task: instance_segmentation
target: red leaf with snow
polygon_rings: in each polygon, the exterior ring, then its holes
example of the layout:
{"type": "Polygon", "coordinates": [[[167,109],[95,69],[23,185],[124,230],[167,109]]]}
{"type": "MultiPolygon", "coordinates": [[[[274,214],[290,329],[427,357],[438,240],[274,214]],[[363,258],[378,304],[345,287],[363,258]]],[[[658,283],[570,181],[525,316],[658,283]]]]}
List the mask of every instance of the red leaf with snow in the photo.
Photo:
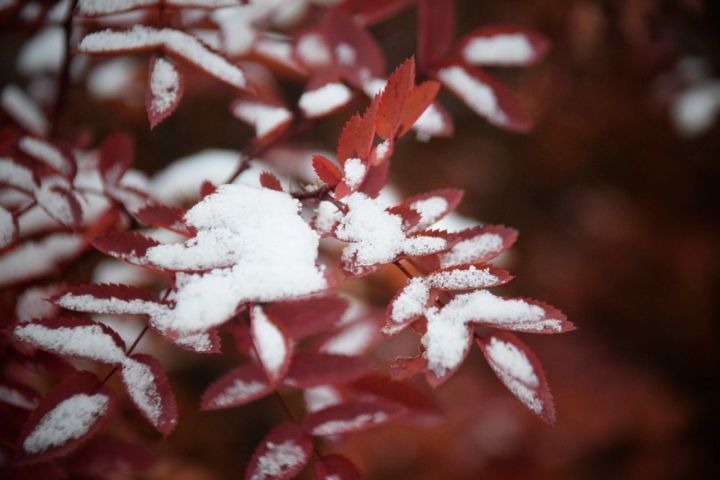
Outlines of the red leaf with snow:
{"type": "Polygon", "coordinates": [[[177,408],[175,398],[170,387],[167,377],[159,362],[154,358],[147,355],[137,354],[124,360],[121,365],[120,373],[128,394],[133,402],[147,420],[160,432],[164,435],[168,435],[177,425],[177,408]]]}
{"type": "Polygon", "coordinates": [[[132,137],[126,133],[113,133],[105,138],[99,148],[99,167],[102,179],[104,184],[109,187],[117,186],[125,173],[133,165],[135,154],[135,146],[132,137]]]}
{"type": "Polygon", "coordinates": [[[330,384],[336,385],[350,382],[370,372],[373,368],[372,364],[365,358],[356,356],[337,355],[322,353],[303,352],[296,354],[293,358],[289,369],[283,380],[283,384],[296,388],[306,388],[330,384]]]}
{"type": "Polygon", "coordinates": [[[19,232],[17,218],[9,211],[0,205],[0,249],[3,249],[17,240],[19,232]]]}
{"type": "Polygon", "coordinates": [[[249,403],[266,395],[274,389],[263,370],[255,364],[247,363],[228,372],[208,387],[202,395],[201,406],[202,410],[211,410],[236,407],[249,403]]]}
{"type": "Polygon", "coordinates": [[[507,271],[493,266],[477,266],[472,264],[470,265],[463,265],[437,271],[430,274],[424,278],[430,287],[437,290],[452,291],[457,291],[483,289],[501,285],[506,283],[513,278],[507,271]]]}
{"type": "Polygon", "coordinates": [[[376,166],[371,166],[366,174],[361,186],[358,190],[372,198],[377,197],[377,196],[387,182],[390,162],[386,161],[376,166]]]}
{"type": "Polygon", "coordinates": [[[396,381],[381,374],[372,374],[363,377],[349,384],[349,387],[361,393],[373,396],[380,399],[397,403],[407,408],[411,414],[421,420],[425,420],[430,421],[439,419],[442,415],[440,407],[431,395],[407,382],[396,381]]]}
{"type": "Polygon", "coordinates": [[[362,475],[355,465],[342,455],[337,454],[325,455],[317,461],[314,466],[314,474],[316,479],[321,480],[362,480],[362,475]]]}
{"type": "Polygon", "coordinates": [[[191,352],[202,354],[218,354],[222,352],[221,337],[216,329],[210,329],[200,332],[196,332],[185,334],[180,334],[176,332],[158,330],[161,335],[168,341],[178,347],[191,352]]]}
{"type": "Polygon", "coordinates": [[[376,131],[379,136],[384,139],[394,140],[400,124],[403,119],[403,112],[409,96],[414,87],[415,75],[415,63],[412,57],[399,65],[390,77],[385,87],[378,97],[378,106],[375,119],[376,125],[376,131]]]}
{"type": "Polygon", "coordinates": [[[432,104],[440,89],[440,83],[435,81],[429,80],[413,88],[406,100],[402,113],[400,124],[401,127],[398,136],[403,136],[413,127],[421,116],[432,104]]]}
{"type": "Polygon", "coordinates": [[[560,310],[547,304],[532,299],[500,297],[492,295],[488,292],[484,295],[490,299],[482,304],[486,308],[478,308],[477,316],[472,318],[471,322],[476,325],[496,328],[506,330],[539,334],[555,334],[564,333],[575,330],[575,327],[560,310]],[[504,309],[505,313],[500,312],[499,309],[504,309]]]}
{"type": "Polygon", "coordinates": [[[157,455],[148,447],[141,443],[134,443],[106,435],[98,435],[76,450],[70,458],[66,461],[68,469],[75,475],[84,477],[103,478],[111,471],[114,475],[131,477],[147,469],[155,462],[157,455]]]}
{"type": "Polygon", "coordinates": [[[234,116],[250,125],[255,129],[257,138],[263,140],[270,138],[275,137],[289,126],[293,119],[293,113],[279,103],[273,103],[255,98],[250,97],[234,100],[231,106],[231,111],[234,116]]]}
{"type": "Polygon", "coordinates": [[[76,229],[80,227],[83,218],[81,205],[76,194],[72,189],[66,179],[59,177],[47,177],[42,180],[39,188],[34,192],[35,198],[44,211],[54,219],[63,225],[71,229],[76,229]]]}
{"type": "Polygon", "coordinates": [[[184,79],[173,62],[162,56],[153,55],[150,61],[148,72],[148,76],[145,94],[145,106],[149,121],[152,129],[172,114],[176,109],[179,104],[184,92],[184,79]]]}
{"type": "Polygon", "coordinates": [[[393,335],[398,333],[421,317],[431,301],[431,291],[430,284],[421,277],[417,277],[409,279],[404,287],[396,293],[389,303],[387,309],[387,322],[382,331],[387,334],[393,335]]]}
{"type": "Polygon", "coordinates": [[[151,238],[136,233],[118,232],[112,232],[94,238],[91,243],[95,248],[106,254],[123,261],[130,263],[146,266],[146,262],[143,260],[149,248],[159,245],[157,241],[151,238]]]}
{"type": "Polygon", "coordinates": [[[284,423],[273,428],[256,449],[247,470],[245,478],[249,480],[285,480],[295,477],[305,466],[308,462],[313,450],[313,441],[305,435],[297,425],[289,423],[284,423]]]}
{"type": "Polygon", "coordinates": [[[40,139],[30,136],[23,136],[18,143],[18,147],[22,152],[39,161],[52,170],[68,179],[72,179],[75,175],[77,168],[74,155],[71,149],[67,146],[56,141],[40,139]]]}
{"type": "Polygon", "coordinates": [[[319,436],[337,435],[369,429],[382,425],[405,413],[405,409],[397,404],[377,401],[355,401],[332,406],[308,415],[303,422],[303,430],[309,434],[319,436]]]}
{"type": "Polygon", "coordinates": [[[195,236],[196,230],[185,222],[184,216],[186,211],[180,208],[157,204],[153,204],[145,207],[138,211],[135,215],[137,219],[149,225],[170,230],[185,236],[195,236]]]}
{"type": "Polygon", "coordinates": [[[36,348],[58,354],[84,358],[108,364],[114,364],[122,362],[125,357],[125,348],[122,339],[111,329],[106,325],[82,318],[59,317],[59,318],[37,320],[16,325],[13,330],[14,337],[19,340],[36,348]]]}
{"type": "Polygon", "coordinates": [[[381,339],[380,332],[380,327],[382,320],[382,316],[377,314],[371,314],[350,323],[342,325],[338,330],[331,332],[323,339],[318,348],[320,352],[333,354],[355,356],[363,354],[381,339]]]}
{"type": "Polygon", "coordinates": [[[273,174],[269,172],[265,171],[266,172],[262,172],[259,178],[260,185],[265,188],[281,192],[284,191],[281,184],[280,180],[273,174]]]}
{"type": "Polygon", "coordinates": [[[411,4],[415,0],[347,0],[340,3],[337,8],[341,8],[351,14],[356,21],[363,25],[371,25],[382,21],[395,15],[401,10],[411,4]]]}
{"type": "Polygon", "coordinates": [[[141,288],[133,286],[116,284],[82,284],[65,287],[50,299],[58,305],[71,310],[101,313],[135,313],[131,311],[124,311],[121,302],[149,302],[156,303],[154,297],[147,291],[141,288]],[[110,302],[101,302],[105,300],[113,300],[120,301],[117,308],[110,308],[110,302]]]}
{"type": "Polygon", "coordinates": [[[499,127],[518,132],[526,132],[531,129],[532,123],[526,112],[518,102],[515,96],[501,83],[483,71],[470,67],[457,64],[448,64],[437,70],[437,78],[472,110],[477,114],[485,118],[491,123],[499,127]]]}
{"type": "Polygon", "coordinates": [[[37,406],[41,397],[35,390],[24,384],[6,379],[0,380],[0,403],[25,410],[34,410],[37,406]]]}
{"type": "Polygon", "coordinates": [[[439,254],[431,260],[436,264],[433,269],[440,268],[446,268],[459,265],[473,263],[484,263],[494,258],[511,247],[517,239],[518,234],[516,230],[499,225],[490,225],[470,228],[448,235],[448,241],[453,245],[447,251],[439,254]]]}
{"type": "Polygon", "coordinates": [[[339,321],[348,307],[348,302],[335,294],[314,296],[293,300],[272,303],[265,306],[265,312],[279,323],[288,336],[298,340],[307,336],[323,332],[339,321]]]}
{"type": "Polygon", "coordinates": [[[321,155],[314,155],[312,159],[312,166],[317,176],[326,184],[331,188],[334,188],[342,179],[342,173],[332,161],[321,155]]]}
{"type": "Polygon", "coordinates": [[[423,112],[412,127],[416,132],[418,140],[423,141],[427,141],[433,137],[451,137],[454,133],[454,124],[452,116],[444,106],[439,102],[435,101],[423,112]]]}
{"type": "Polygon", "coordinates": [[[39,406],[30,416],[23,427],[19,442],[21,451],[18,463],[34,463],[47,461],[64,455],[73,450],[97,433],[108,418],[114,407],[115,401],[105,388],[98,388],[98,379],[92,374],[85,372],[80,372],[67,377],[60,383],[41,401],[39,406]]]}
{"type": "Polygon", "coordinates": [[[552,425],[555,421],[555,411],[552,398],[540,362],[532,351],[514,335],[504,332],[494,332],[484,338],[478,338],[477,342],[489,364],[498,377],[512,393],[532,411],[552,425]]]}
{"type": "Polygon", "coordinates": [[[454,40],[456,27],[455,0],[440,1],[434,0],[418,0],[418,61],[422,69],[426,72],[432,70],[436,63],[443,58],[454,40]]]}
{"type": "Polygon", "coordinates": [[[550,46],[549,40],[539,33],[522,27],[507,25],[482,26],[466,35],[459,43],[458,50],[464,61],[471,65],[524,66],[531,65],[538,62],[544,58],[550,46]]]}
{"type": "Polygon", "coordinates": [[[214,193],[217,189],[217,187],[211,182],[207,180],[203,181],[200,187],[200,197],[203,198],[214,193]]]}
{"type": "Polygon", "coordinates": [[[284,332],[278,326],[274,321],[270,319],[262,307],[256,304],[251,310],[251,333],[255,350],[257,354],[259,362],[271,381],[275,382],[284,376],[289,366],[293,350],[293,344],[284,332]]]}
{"type": "Polygon", "coordinates": [[[343,83],[336,81],[326,81],[312,80],[308,85],[307,89],[301,96],[299,100],[298,105],[304,116],[311,119],[323,117],[331,114],[337,111],[349,103],[353,98],[351,90],[343,83]]]}
{"type": "Polygon", "coordinates": [[[453,189],[443,189],[429,192],[414,196],[407,199],[397,206],[390,209],[391,212],[401,215],[404,220],[404,226],[407,231],[415,231],[425,229],[437,222],[445,216],[456,209],[462,200],[463,194],[463,190],[453,189]]]}

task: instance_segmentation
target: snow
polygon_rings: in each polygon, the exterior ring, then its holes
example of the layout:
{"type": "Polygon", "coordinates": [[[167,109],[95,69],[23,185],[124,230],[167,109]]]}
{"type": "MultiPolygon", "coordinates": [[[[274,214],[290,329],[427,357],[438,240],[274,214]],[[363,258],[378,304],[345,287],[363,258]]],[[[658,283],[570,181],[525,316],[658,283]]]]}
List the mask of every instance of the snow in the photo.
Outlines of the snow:
{"type": "Polygon", "coordinates": [[[37,401],[29,399],[19,391],[15,389],[2,385],[0,385],[0,402],[20,408],[28,410],[34,410],[37,406],[37,401]]]}
{"type": "Polygon", "coordinates": [[[498,253],[503,250],[504,242],[503,237],[495,233],[485,233],[459,242],[454,245],[446,252],[439,256],[440,262],[443,268],[469,263],[478,258],[484,257],[492,253],[498,253]]]}
{"type": "Polygon", "coordinates": [[[152,6],[158,4],[160,0],[79,0],[77,6],[79,14],[90,16],[102,15],[127,11],[132,9],[152,6]]]}
{"type": "Polygon", "coordinates": [[[109,396],[102,394],[77,394],[59,403],[45,415],[29,436],[24,439],[23,446],[24,451],[30,454],[38,454],[51,448],[60,446],[68,442],[82,437],[88,432],[101,416],[105,414],[109,405],[109,396]]]}
{"type": "Polygon", "coordinates": [[[130,300],[115,297],[103,298],[85,294],[79,295],[70,293],[66,293],[57,298],[56,303],[64,308],[76,311],[89,312],[105,314],[133,314],[137,315],[146,314],[156,316],[160,316],[167,313],[167,308],[161,304],[145,300],[136,299],[130,300]]]}
{"type": "Polygon", "coordinates": [[[12,213],[5,209],[4,207],[0,206],[0,249],[4,248],[12,242],[15,237],[16,227],[12,213]]]}
{"type": "Polygon", "coordinates": [[[420,220],[419,224],[423,226],[428,226],[436,222],[442,214],[446,212],[448,208],[448,203],[446,199],[438,196],[416,201],[409,206],[416,211],[420,216],[420,220]]]}
{"type": "Polygon", "coordinates": [[[25,43],[23,45],[17,57],[17,67],[19,72],[24,75],[28,76],[45,73],[53,73],[59,71],[64,59],[65,49],[64,30],[59,26],[51,26],[42,30],[25,43]]]}
{"type": "Polygon", "coordinates": [[[150,420],[152,424],[156,424],[162,413],[162,399],[157,389],[155,376],[150,367],[131,358],[125,358],[122,362],[121,374],[124,382],[127,387],[128,392],[138,407],[150,420]]]}
{"type": "Polygon", "coordinates": [[[389,418],[385,412],[379,411],[372,413],[363,413],[351,419],[345,420],[333,420],[322,423],[313,429],[313,435],[333,435],[363,428],[386,421],[389,418]]]}
{"type": "Polygon", "coordinates": [[[254,126],[258,137],[262,137],[272,132],[281,125],[291,120],[292,116],[291,112],[285,108],[270,105],[259,102],[245,101],[241,101],[236,103],[232,111],[233,114],[240,119],[254,126]]]}
{"type": "Polygon", "coordinates": [[[299,101],[299,106],[306,117],[311,118],[318,117],[329,113],[341,107],[349,102],[351,98],[351,92],[349,88],[341,83],[329,83],[314,90],[308,91],[302,94],[299,101]]]}
{"type": "Polygon", "coordinates": [[[489,268],[478,268],[473,265],[466,269],[458,269],[433,273],[427,277],[428,283],[434,288],[446,290],[456,290],[485,288],[495,284],[500,280],[495,275],[491,274],[489,268]]]}
{"type": "Polygon", "coordinates": [[[297,53],[301,61],[307,66],[313,68],[325,66],[331,62],[331,53],[325,41],[319,34],[313,33],[302,35],[297,43],[297,53]]]}
{"type": "Polygon", "coordinates": [[[360,355],[371,346],[377,330],[373,321],[359,321],[350,325],[332,337],[323,344],[320,351],[326,353],[351,356],[356,355],[360,355]]]}
{"type": "Polygon", "coordinates": [[[106,333],[97,325],[85,325],[69,327],[50,328],[40,324],[26,323],[16,327],[13,332],[15,337],[36,347],[72,356],[76,356],[106,363],[114,364],[122,362],[125,358],[125,352],[116,344],[111,336],[106,333]]]}
{"type": "Polygon", "coordinates": [[[446,129],[445,120],[437,107],[433,104],[430,104],[416,121],[412,128],[416,131],[417,140],[425,142],[434,136],[442,134],[446,129]]]}
{"type": "Polygon", "coordinates": [[[426,311],[427,329],[421,340],[424,347],[428,369],[441,378],[461,364],[471,344],[471,331],[462,319],[455,316],[444,315],[436,308],[432,308],[426,311]]]}
{"type": "Polygon", "coordinates": [[[22,281],[43,276],[55,270],[57,264],[71,259],[85,247],[86,243],[82,235],[66,233],[58,233],[47,236],[41,240],[25,242],[0,257],[0,286],[6,286],[22,281]]]}
{"type": "Polygon", "coordinates": [[[301,72],[304,70],[298,65],[293,56],[293,49],[291,43],[283,37],[277,38],[267,36],[259,39],[254,46],[255,52],[288,68],[301,72]]]}
{"type": "Polygon", "coordinates": [[[474,65],[520,65],[525,64],[532,60],[534,55],[534,49],[528,38],[524,35],[519,33],[513,34],[500,34],[489,37],[482,36],[478,36],[472,39],[464,48],[462,54],[467,62],[474,65]]]}
{"type": "Polygon", "coordinates": [[[106,99],[123,98],[127,95],[130,100],[129,91],[131,94],[134,88],[133,78],[139,74],[139,68],[137,60],[129,57],[120,57],[108,60],[94,67],[87,77],[87,89],[92,96],[99,99],[106,99]]]}
{"type": "Polygon", "coordinates": [[[516,346],[493,337],[486,349],[486,354],[490,365],[510,391],[535,413],[540,414],[543,410],[543,405],[535,389],[539,386],[539,380],[528,357],[516,346]]]}
{"type": "Polygon", "coordinates": [[[190,35],[174,29],[157,29],[149,27],[135,26],[131,30],[121,31],[106,30],[89,34],[82,39],[78,47],[79,52],[91,54],[103,54],[133,50],[152,50],[162,48],[170,53],[178,56],[193,64],[197,65],[215,77],[235,87],[243,89],[247,86],[244,74],[238,67],[230,63],[225,59],[209,50],[198,40],[190,35]]]}
{"type": "Polygon", "coordinates": [[[308,388],[303,391],[304,399],[306,407],[306,411],[310,413],[324,409],[338,404],[342,401],[342,397],[337,389],[329,385],[315,386],[317,387],[308,388]]]}
{"type": "MultiPolygon", "coordinates": [[[[391,320],[396,323],[402,323],[410,319],[423,313],[430,297],[430,285],[423,277],[413,277],[407,284],[392,303],[391,310],[391,320]]],[[[393,333],[393,329],[385,328],[386,333],[393,333]]]]}
{"type": "Polygon", "coordinates": [[[299,465],[304,464],[307,456],[304,450],[295,442],[291,440],[287,440],[281,443],[267,442],[265,445],[266,451],[258,460],[258,464],[249,480],[263,480],[282,477],[282,474],[299,465]]]}
{"type": "Polygon", "coordinates": [[[375,153],[377,161],[384,161],[389,152],[391,144],[389,140],[385,140],[377,145],[375,148],[375,153]]]}
{"type": "Polygon", "coordinates": [[[34,134],[40,136],[44,136],[47,134],[49,127],[46,117],[39,107],[19,88],[12,84],[8,84],[3,89],[0,98],[0,104],[10,117],[22,127],[34,134]]]}
{"type": "Polygon", "coordinates": [[[443,238],[431,237],[418,237],[408,238],[402,228],[403,221],[400,216],[388,212],[377,199],[372,199],[357,191],[346,198],[345,202],[348,207],[348,212],[342,219],[336,230],[336,235],[339,240],[351,243],[343,249],[342,257],[345,264],[354,264],[359,267],[367,267],[391,262],[401,254],[415,255],[432,253],[441,250],[446,247],[446,242],[443,238]]]}
{"type": "Polygon", "coordinates": [[[671,105],[671,117],[679,134],[686,138],[696,137],[707,131],[713,124],[720,110],[720,80],[708,80],[696,83],[676,96],[671,105]]]}
{"type": "Polygon", "coordinates": [[[18,147],[25,153],[33,157],[42,161],[49,166],[59,172],[68,175],[71,173],[70,160],[66,158],[62,152],[51,143],[29,136],[21,137],[18,147]]]}
{"type": "Polygon", "coordinates": [[[469,74],[466,70],[459,66],[451,66],[439,70],[437,75],[441,82],[456,93],[474,111],[479,114],[487,117],[498,123],[504,122],[507,118],[500,108],[498,101],[492,89],[478,79],[469,74]]]}
{"type": "Polygon", "coordinates": [[[151,101],[150,108],[153,113],[157,115],[161,115],[172,108],[178,103],[181,92],[180,74],[174,65],[169,61],[162,57],[158,57],[154,63],[150,76],[149,86],[151,95],[151,101]]]}
{"type": "Polygon", "coordinates": [[[343,42],[338,44],[335,48],[335,55],[338,61],[342,65],[352,65],[356,62],[357,58],[357,54],[354,48],[343,42]]]}
{"type": "Polygon", "coordinates": [[[283,365],[284,365],[288,354],[288,350],[285,338],[282,333],[268,318],[260,306],[254,306],[252,314],[252,335],[258,355],[263,367],[273,378],[277,378],[283,365]]]}
{"type": "Polygon", "coordinates": [[[0,157],[0,183],[11,185],[22,189],[31,192],[35,190],[36,186],[32,171],[29,169],[21,165],[16,163],[10,159],[0,157]]]}
{"type": "Polygon", "coordinates": [[[362,160],[358,158],[349,158],[344,165],[344,176],[345,182],[352,191],[357,188],[365,177],[367,169],[362,160]]]}
{"type": "Polygon", "coordinates": [[[69,185],[66,180],[60,177],[49,177],[44,179],[39,188],[35,189],[34,195],[38,203],[49,214],[64,225],[74,225],[76,222],[68,195],[74,197],[74,193],[68,190],[69,185]]]}
{"type": "Polygon", "coordinates": [[[45,318],[54,314],[59,309],[47,299],[57,293],[58,289],[57,285],[50,285],[48,286],[39,286],[31,287],[23,291],[18,298],[15,309],[16,316],[18,323],[22,323],[37,319],[45,318]]]}
{"type": "Polygon", "coordinates": [[[228,406],[247,398],[251,397],[267,387],[265,383],[255,380],[249,381],[245,381],[241,379],[236,379],[232,384],[223,391],[223,393],[213,398],[212,404],[218,407],[228,406]]]}
{"type": "Polygon", "coordinates": [[[322,235],[331,233],[332,228],[340,221],[343,215],[341,211],[331,201],[321,201],[318,206],[317,210],[317,214],[314,221],[314,225],[318,233],[322,235]]]}

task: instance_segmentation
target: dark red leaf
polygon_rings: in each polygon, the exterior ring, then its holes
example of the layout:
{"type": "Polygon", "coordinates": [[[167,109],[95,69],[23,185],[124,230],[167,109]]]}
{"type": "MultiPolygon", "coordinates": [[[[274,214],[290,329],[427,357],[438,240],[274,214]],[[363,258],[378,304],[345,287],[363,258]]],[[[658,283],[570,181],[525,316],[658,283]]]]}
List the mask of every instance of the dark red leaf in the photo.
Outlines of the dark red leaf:
{"type": "Polygon", "coordinates": [[[321,457],[314,465],[314,475],[317,480],[325,480],[329,479],[338,480],[361,480],[362,476],[358,468],[344,456],[337,454],[332,454],[321,457]]]}
{"type": "Polygon", "coordinates": [[[433,102],[439,91],[440,87],[440,83],[435,81],[429,80],[415,87],[410,93],[406,101],[402,112],[401,125],[400,131],[398,136],[403,136],[410,130],[419,118],[433,102]]]}
{"type": "Polygon", "coordinates": [[[247,470],[245,478],[249,480],[286,480],[295,477],[306,465],[313,450],[313,443],[296,424],[285,423],[277,426],[267,435],[256,449],[247,470]]]}
{"type": "Polygon", "coordinates": [[[342,179],[342,173],[332,161],[321,155],[314,155],[312,159],[312,166],[317,176],[326,184],[331,188],[334,188],[342,179]]]}
{"type": "Polygon", "coordinates": [[[394,403],[375,401],[355,401],[335,405],[313,413],[307,416],[303,422],[303,430],[309,434],[317,436],[326,436],[337,435],[364,430],[379,426],[393,420],[405,412],[404,408],[394,403]]]}
{"type": "Polygon", "coordinates": [[[463,194],[463,190],[453,189],[443,189],[429,192],[413,196],[408,198],[398,205],[389,209],[390,212],[402,216],[404,220],[404,228],[408,231],[412,232],[428,228],[451,212],[455,210],[462,200],[463,194]]]}
{"type": "Polygon", "coordinates": [[[96,434],[107,420],[115,405],[115,400],[106,388],[98,388],[99,382],[95,376],[86,372],[79,372],[66,378],[60,383],[41,401],[39,406],[29,417],[22,430],[19,443],[20,447],[18,462],[23,464],[47,461],[69,453],[96,434]]]}
{"type": "Polygon", "coordinates": [[[412,385],[406,381],[395,381],[381,374],[371,374],[354,381],[349,386],[356,391],[382,399],[400,404],[407,408],[411,414],[419,419],[426,421],[435,421],[442,417],[442,413],[440,407],[431,394],[412,385]]]}
{"type": "Polygon", "coordinates": [[[112,232],[94,238],[91,243],[95,248],[108,255],[129,263],[139,264],[145,266],[146,262],[143,259],[148,249],[159,244],[156,240],[136,233],[118,232],[112,232]]]}
{"type": "Polygon", "coordinates": [[[0,380],[0,403],[24,410],[34,410],[37,406],[40,400],[40,396],[33,388],[21,383],[6,379],[0,380]]]}
{"type": "Polygon", "coordinates": [[[431,270],[472,263],[484,263],[494,258],[511,247],[517,239],[517,230],[499,225],[488,225],[469,228],[456,233],[449,234],[447,238],[452,247],[445,252],[438,255],[429,260],[434,264],[431,270]]]}
{"type": "Polygon", "coordinates": [[[489,364],[498,377],[512,393],[532,411],[538,415],[549,424],[555,424],[555,411],[553,402],[541,364],[533,352],[515,336],[506,332],[494,332],[486,337],[477,339],[477,342],[489,364]]]}
{"type": "Polygon", "coordinates": [[[274,389],[262,369],[255,364],[247,363],[228,372],[208,387],[202,395],[201,410],[211,410],[236,407],[249,403],[266,395],[274,389]]]}
{"type": "Polygon", "coordinates": [[[147,420],[160,432],[167,437],[177,425],[177,408],[174,394],[171,389],[166,375],[160,363],[153,357],[141,354],[133,355],[121,365],[121,376],[129,396],[133,402],[147,420]]]}
{"type": "Polygon", "coordinates": [[[99,148],[99,167],[102,179],[106,186],[117,186],[125,173],[133,164],[135,153],[135,146],[132,137],[126,133],[115,133],[106,137],[99,148]]]}
{"type": "Polygon", "coordinates": [[[366,112],[361,116],[356,114],[345,124],[338,143],[337,152],[338,160],[342,166],[349,158],[368,159],[375,135],[375,112],[377,103],[373,102],[366,112]]]}
{"type": "Polygon", "coordinates": [[[186,224],[184,217],[186,211],[180,208],[157,204],[153,204],[145,207],[138,211],[135,215],[139,220],[149,225],[170,230],[185,236],[193,236],[197,233],[194,228],[186,224]]]}
{"type": "Polygon", "coordinates": [[[412,57],[400,65],[393,73],[390,77],[385,87],[378,97],[378,106],[375,120],[376,124],[376,131],[377,135],[386,140],[394,140],[399,127],[403,118],[403,113],[409,96],[414,86],[415,76],[415,63],[412,57]]]}
{"type": "Polygon", "coordinates": [[[69,146],[59,141],[46,139],[41,139],[30,136],[26,136],[19,139],[18,147],[22,152],[38,161],[51,170],[61,175],[69,180],[73,179],[77,170],[76,160],[72,150],[69,146]]]}
{"type": "Polygon", "coordinates": [[[259,178],[260,184],[262,187],[282,192],[283,190],[282,186],[278,178],[273,174],[269,172],[265,171],[261,173],[259,178]]]}
{"type": "Polygon", "coordinates": [[[134,443],[106,435],[98,435],[76,450],[71,457],[66,460],[67,466],[73,475],[96,478],[103,478],[111,471],[114,475],[132,477],[149,468],[156,461],[156,454],[147,446],[139,442],[134,443]]]}
{"type": "Polygon", "coordinates": [[[184,79],[181,73],[174,64],[164,56],[153,55],[149,63],[148,74],[145,93],[145,102],[146,112],[152,129],[172,114],[176,109],[182,98],[184,90],[184,79]]]}
{"type": "Polygon", "coordinates": [[[385,185],[386,184],[389,172],[389,168],[390,162],[386,161],[376,166],[370,166],[362,184],[358,191],[364,193],[372,198],[376,197],[385,185]]]}
{"type": "Polygon", "coordinates": [[[455,11],[455,0],[418,0],[418,61],[420,66],[426,73],[432,71],[437,62],[441,60],[451,45],[454,39],[456,18],[455,11]]]}
{"type": "Polygon", "coordinates": [[[217,187],[211,182],[206,180],[201,184],[200,191],[200,197],[203,198],[213,193],[217,190],[217,187]]]}
{"type": "Polygon", "coordinates": [[[320,353],[303,352],[295,354],[288,371],[283,380],[283,384],[296,388],[306,388],[330,384],[336,385],[350,382],[370,372],[373,368],[372,364],[364,357],[339,355],[320,353]]]}
{"type": "Polygon", "coordinates": [[[298,340],[307,336],[323,332],[339,321],[348,307],[348,302],[335,294],[330,295],[320,295],[294,300],[279,302],[274,302],[265,306],[265,311],[279,322],[285,332],[291,337],[298,340]]]}
{"type": "Polygon", "coordinates": [[[415,356],[417,357],[398,358],[390,364],[390,372],[391,378],[395,381],[401,381],[412,377],[425,371],[427,367],[426,359],[421,355],[415,356]]]}
{"type": "Polygon", "coordinates": [[[38,203],[47,214],[64,226],[73,229],[77,229],[81,226],[83,218],[82,211],[82,207],[75,193],[65,179],[58,181],[59,177],[48,177],[42,180],[40,187],[34,194],[38,203]]]}

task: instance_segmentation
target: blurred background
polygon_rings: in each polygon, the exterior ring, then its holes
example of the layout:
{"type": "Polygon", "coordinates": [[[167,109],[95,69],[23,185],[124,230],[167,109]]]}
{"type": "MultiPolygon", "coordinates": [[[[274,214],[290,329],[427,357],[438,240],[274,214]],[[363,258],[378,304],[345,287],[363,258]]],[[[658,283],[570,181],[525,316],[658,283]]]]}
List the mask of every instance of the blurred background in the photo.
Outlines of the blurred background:
{"type": "MultiPolygon", "coordinates": [[[[542,32],[553,41],[547,60],[531,68],[490,70],[512,88],[537,124],[529,135],[508,133],[489,125],[448,94],[440,96],[456,121],[455,137],[422,143],[407,139],[396,147],[390,178],[404,196],[447,186],[466,190],[460,213],[484,222],[509,225],[520,231],[519,241],[504,261],[516,278],[502,293],[538,298],[561,308],[580,330],[563,336],[522,336],[542,360],[559,410],[557,426],[547,427],[504,390],[477,351],[436,395],[448,418],[443,424],[427,427],[400,424],[356,435],[338,446],[372,479],[502,479],[720,478],[720,412],[720,194],[720,2],[693,0],[506,0],[502,2],[467,0],[458,2],[459,35],[485,24],[519,24],[542,32]]],[[[198,413],[196,403],[205,386],[237,361],[231,355],[210,359],[181,354],[171,378],[182,407],[179,429],[159,446],[166,455],[150,475],[155,478],[238,478],[258,441],[284,415],[271,397],[234,411],[198,413]]],[[[185,98],[176,115],[150,133],[144,116],[141,71],[136,102],[90,99],[83,88],[71,88],[61,131],[71,136],[80,124],[91,124],[98,135],[121,128],[137,134],[139,168],[151,173],[176,158],[211,146],[242,149],[251,137],[251,131],[228,114],[229,93],[221,88],[185,98]]],[[[415,11],[411,8],[372,29],[387,53],[388,65],[396,65],[415,50],[415,11]]],[[[362,101],[329,119],[297,141],[307,148],[334,149],[339,129],[352,111],[365,107],[362,101]]],[[[382,307],[403,281],[389,270],[369,278],[370,285],[349,287],[369,302],[382,307]]],[[[3,66],[15,53],[23,34],[16,32],[3,37],[3,66]]],[[[395,344],[374,352],[381,362],[390,362],[395,344]]],[[[284,84],[291,97],[301,92],[299,85],[284,84]]],[[[14,77],[8,68],[2,80],[14,77]]]]}

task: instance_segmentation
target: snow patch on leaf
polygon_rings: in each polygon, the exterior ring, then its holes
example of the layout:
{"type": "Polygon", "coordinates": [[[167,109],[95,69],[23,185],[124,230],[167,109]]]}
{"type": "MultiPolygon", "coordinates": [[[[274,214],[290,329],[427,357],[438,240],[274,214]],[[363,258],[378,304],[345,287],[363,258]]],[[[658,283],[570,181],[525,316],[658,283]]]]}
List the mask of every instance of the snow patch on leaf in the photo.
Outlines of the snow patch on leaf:
{"type": "Polygon", "coordinates": [[[309,118],[316,118],[330,113],[340,108],[348,103],[351,99],[352,95],[350,89],[343,84],[339,83],[329,83],[316,89],[308,91],[302,94],[299,101],[299,106],[305,116],[309,118]]]}

